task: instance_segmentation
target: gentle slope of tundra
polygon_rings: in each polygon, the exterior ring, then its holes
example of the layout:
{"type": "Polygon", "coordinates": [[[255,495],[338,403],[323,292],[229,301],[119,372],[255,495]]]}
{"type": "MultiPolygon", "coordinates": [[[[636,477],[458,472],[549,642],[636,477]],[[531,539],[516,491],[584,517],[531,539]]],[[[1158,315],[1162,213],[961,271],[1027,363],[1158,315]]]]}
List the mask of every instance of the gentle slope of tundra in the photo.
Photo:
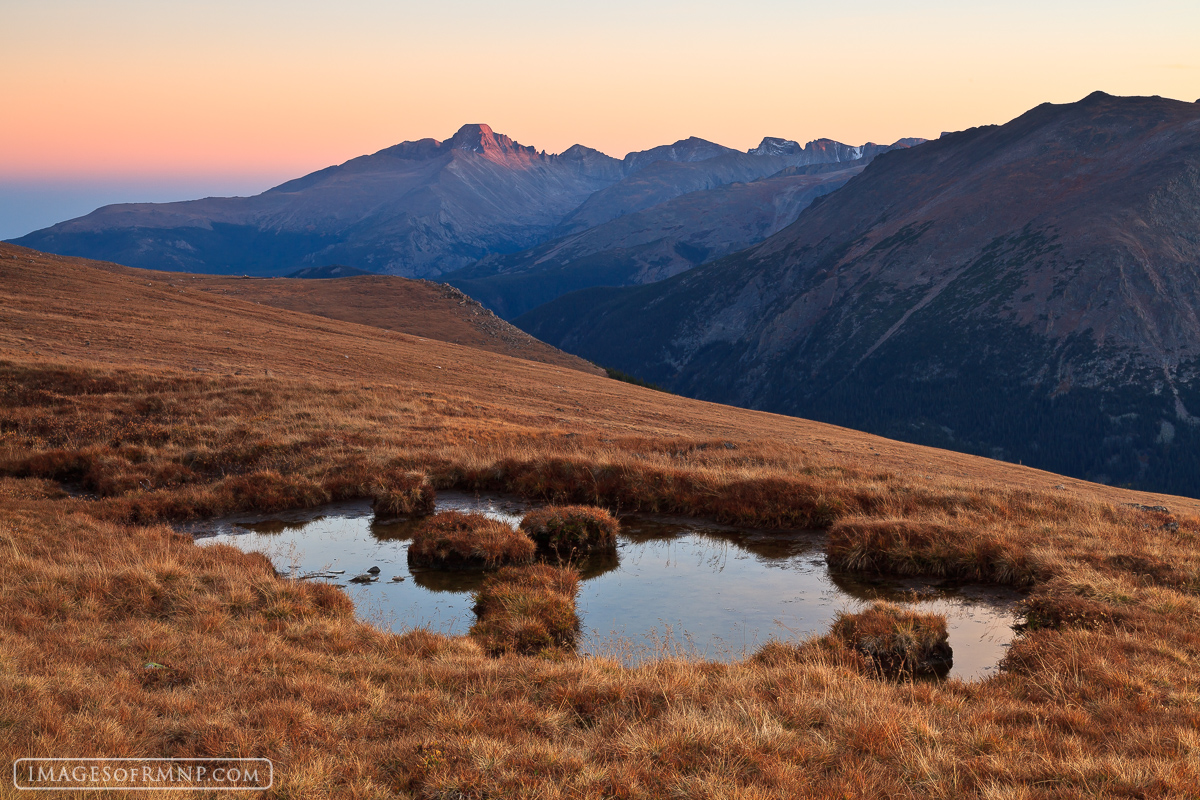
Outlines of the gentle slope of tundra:
{"type": "Polygon", "coordinates": [[[0,265],[0,749],[11,756],[271,757],[277,781],[266,797],[959,798],[1188,797],[1200,783],[1200,618],[1197,502],[1088,484],[1019,466],[905,444],[818,423],[695,401],[564,368],[97,269],[88,262],[6,249],[0,265]],[[252,508],[267,511],[365,495],[383,476],[425,474],[440,488],[513,491],[538,502],[650,509],[768,527],[827,527],[829,559],[838,569],[960,576],[1026,588],[1032,628],[1018,637],[1000,675],[979,683],[889,681],[837,635],[769,645],[742,663],[716,664],[665,658],[636,668],[563,654],[487,656],[476,642],[417,631],[393,636],[356,620],[348,596],[331,586],[279,579],[265,557],[224,547],[197,547],[161,522],[252,508]]]}

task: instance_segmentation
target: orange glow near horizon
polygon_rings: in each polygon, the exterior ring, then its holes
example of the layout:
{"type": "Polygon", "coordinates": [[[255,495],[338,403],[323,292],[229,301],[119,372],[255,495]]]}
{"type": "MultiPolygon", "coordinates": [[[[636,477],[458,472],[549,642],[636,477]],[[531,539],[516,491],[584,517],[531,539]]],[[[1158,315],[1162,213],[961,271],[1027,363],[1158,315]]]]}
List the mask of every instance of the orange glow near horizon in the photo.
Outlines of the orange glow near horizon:
{"type": "Polygon", "coordinates": [[[1131,9],[1116,3],[919,3],[904,9],[868,1],[850,13],[804,3],[760,2],[756,8],[709,3],[616,4],[605,16],[530,0],[498,9],[478,2],[459,3],[454,13],[361,0],[338,11],[312,2],[158,4],[139,0],[94,5],[76,0],[50,0],[0,11],[5,54],[0,84],[6,119],[0,127],[0,179],[223,174],[295,176],[412,138],[447,138],[463,123],[483,122],[525,144],[557,153],[578,142],[616,156],[694,135],[744,150],[768,135],[805,141],[823,136],[856,145],[1007,121],[1041,102],[1072,102],[1097,89],[1116,94],[1156,94],[1191,101],[1200,96],[1200,10],[1195,3],[1153,2],[1131,9]]]}

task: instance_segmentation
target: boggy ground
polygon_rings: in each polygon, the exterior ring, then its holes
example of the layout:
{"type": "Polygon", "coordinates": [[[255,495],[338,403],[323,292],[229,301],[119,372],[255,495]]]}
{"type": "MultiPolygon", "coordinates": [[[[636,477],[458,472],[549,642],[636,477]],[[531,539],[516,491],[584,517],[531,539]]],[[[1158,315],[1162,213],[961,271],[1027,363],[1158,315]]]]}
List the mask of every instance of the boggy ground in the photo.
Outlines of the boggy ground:
{"type": "Polygon", "coordinates": [[[1196,502],[1100,487],[1019,467],[896,443],[825,425],[690,401],[578,372],[196,292],[164,290],[82,262],[20,251],[0,264],[0,583],[0,752],[7,756],[93,755],[266,756],[277,762],[275,797],[1078,797],[1195,797],[1200,783],[1200,544],[1196,502]],[[164,523],[233,510],[307,505],[373,491],[378,475],[424,470],[438,486],[509,490],[537,500],[659,510],[771,527],[829,526],[831,560],[848,568],[980,578],[1028,588],[1034,628],[1018,638],[1000,675],[978,684],[888,682],[830,639],[770,647],[742,664],[692,663],[670,658],[632,669],[604,659],[484,655],[469,638],[386,634],[356,621],[347,597],[335,588],[281,581],[264,558],[225,547],[197,548],[164,523]],[[146,662],[165,664],[169,673],[147,675],[146,662]]]}

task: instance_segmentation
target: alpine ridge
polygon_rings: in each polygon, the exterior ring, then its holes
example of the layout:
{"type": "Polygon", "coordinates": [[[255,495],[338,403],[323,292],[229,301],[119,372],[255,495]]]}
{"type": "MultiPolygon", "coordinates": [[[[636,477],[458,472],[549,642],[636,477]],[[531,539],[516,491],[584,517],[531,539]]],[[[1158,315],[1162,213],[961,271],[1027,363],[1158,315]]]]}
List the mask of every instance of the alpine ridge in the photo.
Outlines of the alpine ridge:
{"type": "Polygon", "coordinates": [[[549,155],[495,133],[486,124],[465,125],[448,140],[425,139],[401,144],[309,174],[249,198],[212,198],[174,203],[114,205],[20,238],[14,242],[50,252],[102,259],[137,267],[211,273],[264,275],[289,274],[299,268],[338,263],[371,271],[422,277],[464,266],[489,253],[517,251],[541,242],[556,222],[594,192],[622,178],[621,161],[579,147],[562,156],[549,155]]]}
{"type": "MultiPolygon", "coordinates": [[[[852,161],[829,161],[785,167],[771,176],[745,182],[718,183],[616,217],[518,253],[489,256],[472,266],[446,274],[445,280],[480,300],[503,318],[510,319],[569,292],[595,286],[621,286],[656,282],[759,242],[790,224],[810,202],[841,187],[880,152],[906,145],[899,142],[889,147],[844,148],[845,153],[865,150],[869,155],[852,161]]],[[[794,161],[799,159],[768,155],[763,159],[794,161]]],[[[722,161],[721,157],[694,166],[701,167],[722,161]]],[[[659,164],[638,174],[654,173],[659,164]]],[[[608,194],[606,189],[592,198],[608,194]]]]}
{"type": "Polygon", "coordinates": [[[448,139],[411,140],[293,179],[254,197],[213,198],[162,204],[140,203],[112,205],[16,239],[14,243],[53,253],[100,259],[137,267],[218,274],[281,275],[338,263],[371,272],[413,277],[434,277],[491,256],[522,251],[570,231],[577,231],[692,191],[758,178],[806,161],[807,155],[757,156],[694,137],[615,158],[577,143],[557,156],[520,143],[482,123],[464,125],[448,139]]]}

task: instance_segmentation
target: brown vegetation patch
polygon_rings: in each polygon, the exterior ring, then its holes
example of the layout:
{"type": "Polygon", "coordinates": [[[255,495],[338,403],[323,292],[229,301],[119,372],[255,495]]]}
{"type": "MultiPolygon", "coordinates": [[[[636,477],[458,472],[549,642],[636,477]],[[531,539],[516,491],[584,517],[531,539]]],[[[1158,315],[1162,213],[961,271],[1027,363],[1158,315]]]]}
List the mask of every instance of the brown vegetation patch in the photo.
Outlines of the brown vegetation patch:
{"type": "MultiPolygon", "coordinates": [[[[727,523],[782,528],[825,527],[844,512],[861,510],[884,500],[872,490],[845,490],[844,482],[860,476],[843,469],[815,470],[806,475],[783,477],[761,475],[749,480],[730,470],[703,471],[652,459],[630,458],[626,453],[611,460],[595,454],[587,458],[550,457],[528,460],[506,459],[481,472],[468,472],[457,477],[470,486],[503,489],[548,503],[601,505],[622,510],[705,516],[727,523]]],[[[638,444],[630,444],[634,454],[638,444]]]]}
{"type": "Polygon", "coordinates": [[[548,506],[531,512],[525,515],[519,526],[535,543],[540,551],[566,558],[595,551],[611,550],[616,547],[619,522],[607,510],[591,506],[548,506]]]}
{"type": "Polygon", "coordinates": [[[953,655],[949,643],[945,615],[924,613],[902,608],[886,602],[877,602],[869,609],[856,613],[839,613],[831,629],[829,636],[840,641],[869,659],[881,674],[891,677],[946,674],[952,665],[953,655]]]}
{"type": "Polygon", "coordinates": [[[490,518],[482,514],[447,511],[432,516],[418,529],[408,550],[409,565],[420,567],[434,567],[448,569],[490,568],[505,565],[528,563],[534,558],[536,548],[529,536],[505,523],[490,518]]]}
{"type": "Polygon", "coordinates": [[[959,526],[921,520],[901,519],[866,520],[856,519],[838,521],[830,528],[827,549],[830,564],[847,570],[908,575],[945,576],[1023,586],[1033,582],[1037,568],[1022,548],[989,531],[969,531],[959,526]]]}
{"type": "Polygon", "coordinates": [[[282,475],[272,470],[263,470],[244,475],[229,477],[219,484],[218,491],[229,498],[228,504],[231,509],[241,510],[274,511],[312,507],[329,502],[330,496],[319,484],[299,476],[282,475]]]}
{"type": "Polygon", "coordinates": [[[578,592],[579,574],[575,569],[540,564],[532,566],[504,568],[488,578],[475,596],[474,609],[478,619],[469,632],[489,655],[567,653],[573,652],[579,628],[579,621],[575,611],[575,598],[578,592]]]}
{"type": "Polygon", "coordinates": [[[388,518],[403,516],[421,516],[430,514],[434,511],[436,503],[436,492],[427,474],[422,472],[402,472],[382,478],[374,489],[372,507],[377,517],[388,518]]]}
{"type": "Polygon", "coordinates": [[[0,477],[0,500],[54,500],[66,498],[68,494],[57,481],[32,479],[16,479],[9,477],[0,477]]]}

